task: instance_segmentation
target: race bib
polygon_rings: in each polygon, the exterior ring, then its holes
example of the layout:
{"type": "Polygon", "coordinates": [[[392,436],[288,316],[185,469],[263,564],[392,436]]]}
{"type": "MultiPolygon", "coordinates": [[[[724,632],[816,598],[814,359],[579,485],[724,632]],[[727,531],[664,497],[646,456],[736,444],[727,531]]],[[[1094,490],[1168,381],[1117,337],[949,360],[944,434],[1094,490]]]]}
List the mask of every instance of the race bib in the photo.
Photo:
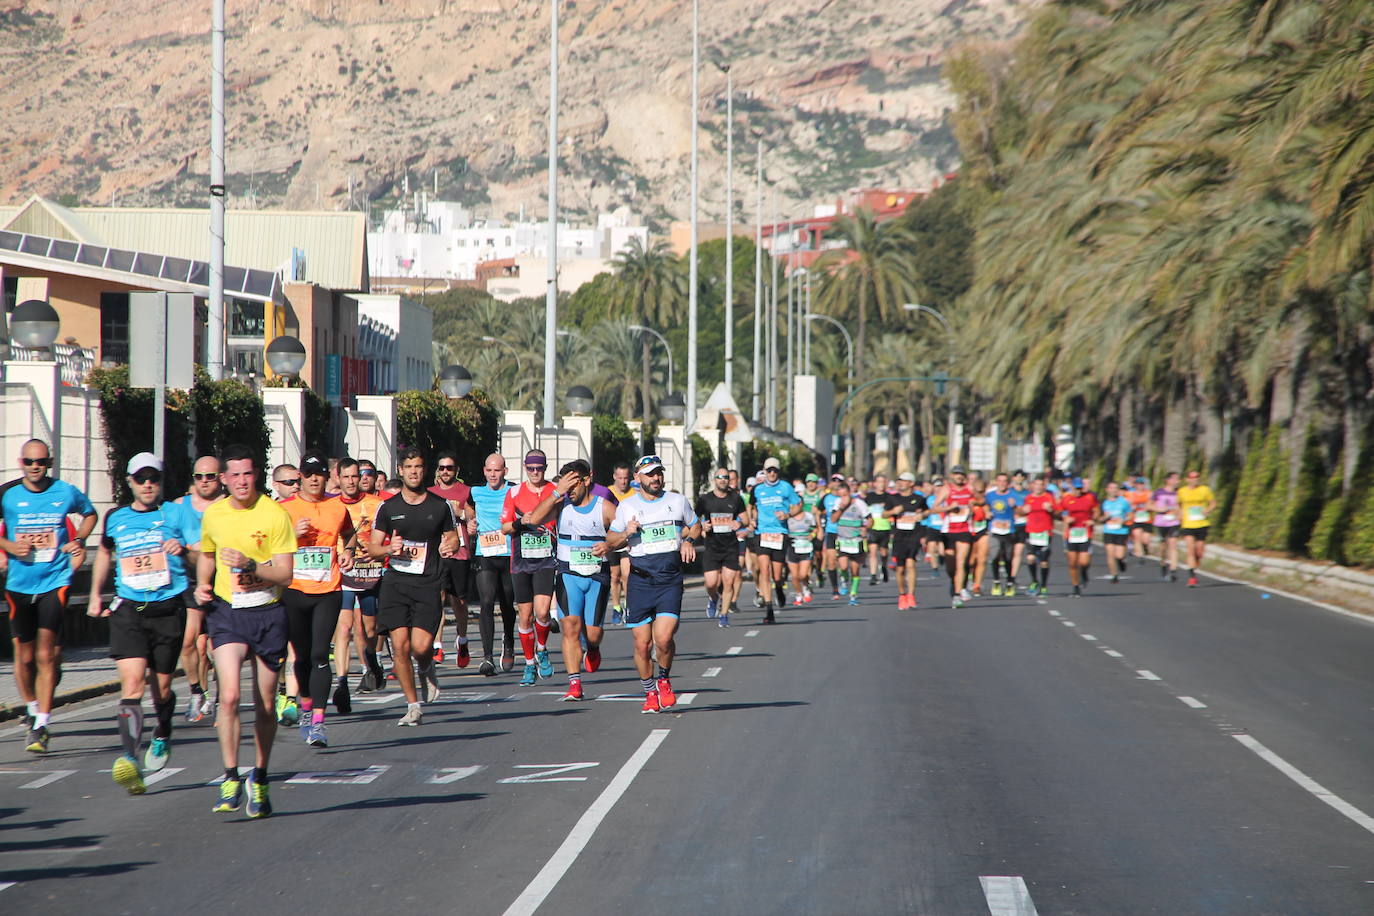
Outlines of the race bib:
{"type": "Polygon", "coordinates": [[[383,564],[379,561],[373,559],[365,547],[360,546],[355,549],[353,563],[347,574],[349,578],[356,580],[366,580],[379,579],[383,572],[383,564]]]}
{"type": "Polygon", "coordinates": [[[711,529],[713,533],[730,533],[732,530],[733,515],[728,514],[713,514],[710,516],[711,524],[711,529]]]}
{"type": "Polygon", "coordinates": [[[1187,510],[1187,517],[1189,521],[1202,521],[1206,519],[1206,514],[1202,506],[1190,506],[1187,510]]]}
{"type": "Polygon", "coordinates": [[[480,532],[478,536],[478,555],[484,557],[509,556],[509,546],[505,535],[500,530],[480,532]]]}
{"type": "Polygon", "coordinates": [[[1124,527],[1122,517],[1109,517],[1106,521],[1107,527],[1117,528],[1124,527]]]}
{"type": "Polygon", "coordinates": [[[840,552],[848,554],[856,554],[860,553],[861,545],[861,538],[854,538],[842,537],[837,539],[838,548],[840,552]]]}
{"type": "Polygon", "coordinates": [[[1149,510],[1135,510],[1133,517],[1134,522],[1139,523],[1149,523],[1151,518],[1151,514],[1149,510]]]}
{"type": "Polygon", "coordinates": [[[979,533],[987,529],[987,523],[984,519],[983,521],[974,521],[971,525],[971,529],[973,533],[979,533]]]}
{"type": "Polygon", "coordinates": [[[1048,546],[1050,539],[1050,532],[1031,532],[1027,534],[1027,541],[1031,546],[1040,547],[1048,546]]]}
{"type": "Polygon", "coordinates": [[[551,556],[553,549],[552,540],[547,529],[542,529],[537,532],[521,532],[520,537],[520,555],[526,559],[544,559],[551,556]]]}
{"type": "Polygon", "coordinates": [[[275,588],[251,572],[246,572],[231,567],[232,592],[230,605],[234,608],[250,608],[262,606],[276,602],[277,596],[275,588]]]}
{"type": "Polygon", "coordinates": [[[401,539],[402,549],[400,553],[391,557],[390,562],[390,570],[406,574],[419,575],[424,574],[428,547],[427,542],[401,539]]]}
{"type": "Polygon", "coordinates": [[[814,549],[813,541],[808,537],[792,537],[792,548],[793,552],[800,555],[805,554],[811,554],[814,549]]]}
{"type": "Polygon", "coordinates": [[[992,534],[1001,536],[1010,534],[1012,530],[1012,523],[1008,520],[994,520],[991,524],[991,530],[992,534]]]}
{"type": "Polygon", "coordinates": [[[672,522],[662,523],[642,526],[640,533],[640,542],[644,554],[656,554],[674,552],[679,548],[679,530],[677,525],[672,522]]]}
{"type": "Polygon", "coordinates": [[[767,533],[760,533],[760,545],[762,549],[777,550],[783,548],[783,534],[779,532],[771,532],[767,533]]]}
{"type": "Polygon", "coordinates": [[[586,576],[596,575],[602,569],[602,560],[594,554],[591,547],[569,547],[569,566],[571,571],[577,575],[586,576]]]}
{"type": "Polygon", "coordinates": [[[907,531],[915,530],[918,522],[918,516],[914,513],[907,513],[899,516],[896,522],[897,529],[907,531]]]}
{"type": "Polygon", "coordinates": [[[304,581],[324,582],[330,578],[333,562],[333,549],[328,547],[304,547],[297,550],[295,554],[293,575],[297,579],[304,581]]]}
{"type": "Polygon", "coordinates": [[[1160,524],[1165,527],[1177,524],[1177,517],[1172,512],[1160,514],[1160,524]]]}
{"type": "Polygon", "coordinates": [[[969,517],[969,511],[967,507],[960,507],[950,511],[946,517],[948,522],[955,523],[962,523],[967,521],[969,517]]]}
{"type": "Polygon", "coordinates": [[[1087,527],[1070,527],[1067,540],[1071,544],[1079,544],[1088,542],[1089,538],[1089,533],[1087,527]]]}
{"type": "Polygon", "coordinates": [[[119,557],[119,575],[121,583],[133,589],[149,591],[168,586],[171,582],[166,553],[158,546],[132,551],[119,557]]]}
{"type": "Polygon", "coordinates": [[[27,559],[35,563],[50,563],[55,557],[57,553],[57,530],[50,528],[21,528],[17,532],[16,540],[22,543],[29,543],[33,548],[27,559]]]}

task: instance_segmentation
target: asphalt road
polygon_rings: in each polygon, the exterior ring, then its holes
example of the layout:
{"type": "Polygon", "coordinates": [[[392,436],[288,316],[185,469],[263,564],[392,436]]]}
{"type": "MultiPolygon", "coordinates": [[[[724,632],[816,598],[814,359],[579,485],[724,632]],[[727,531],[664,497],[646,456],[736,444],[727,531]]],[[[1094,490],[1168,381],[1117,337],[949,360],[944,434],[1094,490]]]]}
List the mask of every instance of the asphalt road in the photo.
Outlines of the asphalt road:
{"type": "Polygon", "coordinates": [[[1207,577],[1198,590],[1161,582],[1150,565],[1114,586],[1095,580],[1087,597],[980,599],[954,612],[938,580],[921,579],[921,610],[897,612],[893,586],[865,587],[855,608],[824,595],[766,628],[749,612],[725,630],[704,619],[700,590],[690,599],[673,678],[683,703],[672,714],[642,715],[626,632],[612,631],[583,704],[560,703],[563,675],[532,688],[442,667],[444,695],[417,730],[394,727],[403,707],[394,689],[330,722],[331,748],[317,752],[283,729],[274,754],[272,819],[210,814],[219,759],[210,727],[178,727],[168,774],[141,797],[128,797],[107,774],[117,750],[110,700],[59,711],[50,755],[28,756],[14,727],[0,732],[0,912],[181,914],[194,906],[249,907],[262,916],[299,911],[364,912],[751,914],[1374,914],[1374,626],[1207,577]]]}

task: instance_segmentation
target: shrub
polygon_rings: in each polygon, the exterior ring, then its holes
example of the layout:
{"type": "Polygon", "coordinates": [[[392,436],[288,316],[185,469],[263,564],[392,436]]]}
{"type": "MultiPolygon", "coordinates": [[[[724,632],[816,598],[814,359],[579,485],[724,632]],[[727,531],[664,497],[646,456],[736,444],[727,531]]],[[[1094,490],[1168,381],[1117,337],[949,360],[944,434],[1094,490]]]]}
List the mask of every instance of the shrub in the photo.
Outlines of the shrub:
{"type": "Polygon", "coordinates": [[[1322,514],[1325,491],[1325,470],[1321,443],[1315,432],[1309,429],[1302,455],[1296,487],[1291,489],[1287,508],[1282,548],[1290,552],[1300,554],[1305,552],[1314,528],[1322,514]]]}
{"type": "Polygon", "coordinates": [[[457,454],[460,478],[473,482],[481,478],[481,469],[486,456],[497,449],[498,414],[484,392],[475,389],[466,398],[450,399],[437,391],[403,391],[396,395],[397,448],[415,447],[424,455],[428,466],[432,467],[436,455],[442,451],[451,451],[457,454]]]}
{"type": "MultiPolygon", "coordinates": [[[[133,498],[127,484],[125,469],[130,458],[141,451],[156,451],[153,440],[153,389],[129,387],[127,365],[107,369],[95,368],[88,375],[87,384],[99,392],[112,490],[116,502],[126,504],[133,498]]],[[[191,416],[188,405],[189,397],[185,391],[168,389],[166,393],[165,425],[164,492],[170,497],[185,491],[189,485],[192,459],[187,455],[186,446],[190,439],[191,416]]]]}
{"type": "Polygon", "coordinates": [[[638,444],[629,428],[619,415],[597,414],[593,418],[592,467],[595,475],[603,484],[609,485],[612,479],[612,470],[617,463],[633,464],[637,457],[638,444]]]}
{"type": "Polygon", "coordinates": [[[699,434],[693,433],[688,438],[691,457],[692,478],[698,491],[702,489],[704,482],[708,481],[715,461],[715,454],[709,443],[699,434]]]}

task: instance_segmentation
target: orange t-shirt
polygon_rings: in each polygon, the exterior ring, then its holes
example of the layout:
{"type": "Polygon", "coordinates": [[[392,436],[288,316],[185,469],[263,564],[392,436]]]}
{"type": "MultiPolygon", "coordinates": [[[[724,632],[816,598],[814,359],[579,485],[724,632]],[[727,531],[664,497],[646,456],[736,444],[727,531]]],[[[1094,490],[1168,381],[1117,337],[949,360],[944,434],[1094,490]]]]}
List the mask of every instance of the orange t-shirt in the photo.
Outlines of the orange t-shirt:
{"type": "Polygon", "coordinates": [[[357,535],[357,545],[355,549],[352,570],[341,575],[345,588],[360,591],[369,589],[379,584],[386,561],[372,559],[367,549],[377,511],[384,501],[380,495],[360,492],[359,498],[350,502],[341,497],[337,499],[347,510],[357,535]]]}
{"type": "Polygon", "coordinates": [[[294,575],[289,587],[306,594],[325,594],[341,588],[341,575],[336,547],[354,535],[354,525],[347,507],[337,497],[315,502],[297,496],[280,503],[291,518],[293,528],[302,519],[309,520],[310,528],[297,539],[297,548],[294,558],[294,575]]]}

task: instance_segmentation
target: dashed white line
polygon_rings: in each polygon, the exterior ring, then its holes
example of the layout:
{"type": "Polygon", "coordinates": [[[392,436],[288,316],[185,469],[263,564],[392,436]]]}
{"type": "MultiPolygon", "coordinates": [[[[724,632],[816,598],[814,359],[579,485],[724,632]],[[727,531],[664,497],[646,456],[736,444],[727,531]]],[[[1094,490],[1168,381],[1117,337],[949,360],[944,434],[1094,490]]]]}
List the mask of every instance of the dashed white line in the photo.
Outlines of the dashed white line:
{"type": "Polygon", "coordinates": [[[1149,670],[1140,669],[1136,672],[1139,679],[1154,681],[1158,681],[1162,679],[1149,670]]]}
{"type": "Polygon", "coordinates": [[[676,700],[676,705],[692,705],[698,694],[694,693],[688,693],[678,694],[676,700]]]}
{"type": "Polygon", "coordinates": [[[991,916],[1037,916],[1037,911],[1022,876],[982,876],[980,879],[991,916]]]}
{"type": "Polygon", "coordinates": [[[1066,627],[1073,628],[1077,627],[1077,624],[1075,622],[1067,620],[1061,620],[1060,623],[1066,627]]]}
{"type": "Polygon", "coordinates": [[[1122,653],[1109,649],[1103,649],[1104,653],[1111,657],[1116,658],[1123,658],[1122,653]]]}
{"type": "Polygon", "coordinates": [[[732,646],[726,650],[724,654],[728,656],[739,655],[743,650],[743,646],[732,646]]]}
{"type": "Polygon", "coordinates": [[[77,772],[77,770],[69,769],[57,769],[39,778],[19,786],[18,789],[39,789],[58,781],[77,772]]]}
{"type": "Polygon", "coordinates": [[[1198,709],[1202,709],[1207,708],[1207,705],[1190,696],[1179,696],[1178,699],[1183,703],[1191,708],[1198,709]]]}
{"type": "Polygon", "coordinates": [[[745,637],[755,637],[759,635],[760,631],[756,629],[754,630],[750,630],[745,633],[745,637]]]}
{"type": "Polygon", "coordinates": [[[0,882],[0,892],[14,886],[16,886],[17,882],[0,882]]]}
{"type": "Polygon", "coordinates": [[[718,676],[723,668],[720,667],[709,667],[702,675],[703,678],[710,678],[718,676]]]}
{"type": "Polygon", "coordinates": [[[1057,617],[1061,617],[1062,615],[1060,611],[1056,610],[1049,610],[1047,613],[1052,616],[1057,617]]]}
{"type": "Polygon", "coordinates": [[[1290,764],[1249,735],[1239,734],[1231,736],[1307,791],[1345,816],[1370,833],[1374,833],[1374,818],[1342,799],[1290,764]]]}
{"type": "Polygon", "coordinates": [[[1083,633],[1079,633],[1080,637],[1087,641],[1097,641],[1097,637],[1094,635],[1083,633]]]}
{"type": "Polygon", "coordinates": [[[600,824],[668,735],[670,729],[654,729],[578,821],[565,840],[522,893],[505,911],[505,916],[528,916],[536,911],[562,878],[591,839],[600,824]]]}

